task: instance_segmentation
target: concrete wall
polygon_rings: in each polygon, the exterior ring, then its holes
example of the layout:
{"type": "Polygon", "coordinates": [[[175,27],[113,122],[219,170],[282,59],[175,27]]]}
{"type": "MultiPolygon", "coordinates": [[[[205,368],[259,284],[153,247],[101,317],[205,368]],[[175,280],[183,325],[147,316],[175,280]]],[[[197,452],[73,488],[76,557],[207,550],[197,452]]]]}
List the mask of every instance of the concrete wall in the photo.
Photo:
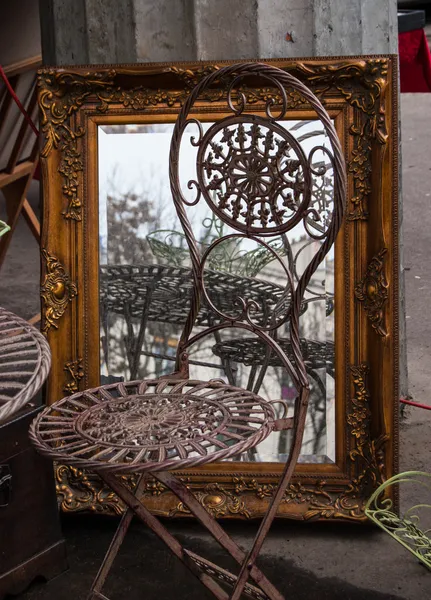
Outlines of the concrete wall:
{"type": "Polygon", "coordinates": [[[397,33],[396,0],[378,2],[371,0],[183,0],[176,2],[169,0],[135,0],[135,15],[136,57],[138,61],[179,60],[203,60],[261,58],[389,53],[397,52],[397,33]]]}
{"type": "Polygon", "coordinates": [[[135,0],[134,6],[135,14],[135,28],[134,32],[136,48],[136,57],[138,61],[147,62],[166,62],[176,60],[196,60],[196,48],[194,14],[194,7],[193,0],[177,0],[173,2],[169,0],[135,0]],[[174,59],[180,48],[180,54],[178,58],[174,59]]]}
{"type": "Polygon", "coordinates": [[[40,21],[42,36],[42,50],[45,64],[86,64],[132,62],[136,61],[135,9],[133,0],[39,0],[40,8],[40,21]]]}
{"type": "Polygon", "coordinates": [[[46,63],[58,64],[168,61],[177,60],[208,60],[264,57],[268,58],[298,56],[347,55],[377,53],[392,53],[397,51],[396,0],[123,0],[40,0],[43,36],[43,50],[46,63]]]}

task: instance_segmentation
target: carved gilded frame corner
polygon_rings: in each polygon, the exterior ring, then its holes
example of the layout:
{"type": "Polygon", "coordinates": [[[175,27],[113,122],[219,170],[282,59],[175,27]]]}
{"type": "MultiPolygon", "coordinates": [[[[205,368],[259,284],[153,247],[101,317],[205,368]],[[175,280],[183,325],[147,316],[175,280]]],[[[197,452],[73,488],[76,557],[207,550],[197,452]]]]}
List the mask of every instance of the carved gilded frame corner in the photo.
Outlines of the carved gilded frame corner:
{"type": "MultiPolygon", "coordinates": [[[[280,508],[280,516],[304,520],[365,521],[364,506],[372,491],[397,471],[398,341],[398,215],[397,65],[395,56],[265,61],[293,73],[316,93],[333,117],[344,144],[348,168],[349,184],[346,219],[336,245],[336,294],[341,310],[336,310],[336,463],[332,465],[300,464],[280,508]]],[[[66,394],[99,384],[97,160],[97,126],[103,123],[130,122],[173,115],[201,77],[226,62],[45,69],[39,72],[39,99],[42,139],[41,159],[44,191],[44,212],[42,242],[42,328],[49,340],[54,357],[48,387],[48,400],[52,402],[66,394]]],[[[223,463],[181,474],[198,498],[217,517],[253,518],[262,515],[274,490],[280,466],[273,464],[223,463]]],[[[89,511],[112,514],[122,513],[123,507],[115,495],[93,474],[62,465],[56,465],[57,492],[64,511],[89,511]]],[[[156,513],[167,516],[187,516],[187,511],[159,482],[148,482],[144,495],[146,504],[156,513]]],[[[216,114],[224,90],[213,88],[202,101],[203,113],[216,114]]],[[[271,90],[264,87],[247,87],[248,102],[263,106],[271,90]]],[[[307,106],[300,97],[289,96],[292,119],[306,114],[307,106]]]]}

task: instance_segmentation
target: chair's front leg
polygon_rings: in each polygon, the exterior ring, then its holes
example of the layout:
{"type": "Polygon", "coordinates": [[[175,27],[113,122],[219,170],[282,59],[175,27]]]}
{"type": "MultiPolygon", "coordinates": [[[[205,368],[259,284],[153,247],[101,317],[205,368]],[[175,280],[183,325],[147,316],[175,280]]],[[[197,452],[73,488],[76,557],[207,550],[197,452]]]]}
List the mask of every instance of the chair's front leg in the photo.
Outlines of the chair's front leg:
{"type": "MultiPolygon", "coordinates": [[[[178,557],[212,594],[219,600],[228,600],[229,596],[221,586],[208,575],[200,571],[189,557],[180,543],[148,509],[143,504],[138,498],[138,490],[133,494],[125,485],[120,482],[114,474],[106,472],[99,472],[98,474],[107,485],[117,494],[136,516],[156,534],[168,547],[174,555],[178,557]]],[[[90,596],[89,600],[96,600],[98,596],[90,596]]]]}
{"type": "MultiPolygon", "coordinates": [[[[133,519],[134,512],[129,506],[125,512],[124,512],[112,541],[105,556],[102,564],[93,582],[88,600],[104,599],[109,600],[100,593],[117,554],[124,540],[126,534],[133,519]]],[[[145,484],[148,479],[148,475],[144,473],[139,479],[134,492],[135,497],[139,497],[145,486],[145,484]]]]}

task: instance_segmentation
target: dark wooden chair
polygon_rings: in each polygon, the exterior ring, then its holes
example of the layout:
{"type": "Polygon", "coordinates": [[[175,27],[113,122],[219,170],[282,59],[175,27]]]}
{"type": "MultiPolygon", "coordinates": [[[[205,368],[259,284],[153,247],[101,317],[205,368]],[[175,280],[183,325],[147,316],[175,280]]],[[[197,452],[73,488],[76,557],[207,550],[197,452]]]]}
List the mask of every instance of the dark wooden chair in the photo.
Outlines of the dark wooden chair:
{"type": "Polygon", "coordinates": [[[205,77],[193,90],[181,109],[173,133],[169,161],[169,174],[174,204],[186,237],[191,259],[192,294],[190,311],[178,346],[175,372],[160,379],[111,384],[73,394],[48,407],[31,425],[30,435],[35,447],[46,456],[64,463],[94,470],[128,506],[89,595],[90,599],[103,598],[102,587],[134,514],[140,518],[200,580],[219,599],[238,600],[243,593],[253,598],[279,600],[284,597],[264,575],[255,563],[293,472],[300,452],[307,411],[309,384],[299,333],[299,318],[304,294],[311,277],[333,244],[342,221],[346,186],[345,164],[339,140],[329,115],[311,91],[293,76],[275,67],[258,63],[244,63],[225,67],[205,77]],[[246,553],[236,544],[175,475],[176,471],[235,457],[256,446],[274,431],[292,429],[292,444],[279,483],[250,550],[246,553]],[[254,393],[219,380],[197,381],[189,378],[188,352],[194,344],[209,334],[231,328],[240,330],[261,340],[287,371],[297,390],[293,416],[287,414],[277,417],[274,407],[280,399],[268,401],[254,393]],[[271,314],[261,308],[257,299],[238,297],[235,315],[222,310],[208,292],[205,277],[208,257],[220,244],[234,237],[247,238],[272,252],[285,283],[283,297],[274,306],[271,314]],[[172,491],[231,555],[240,566],[238,575],[234,575],[183,547],[139,499],[144,485],[150,475],[172,491]],[[307,156],[296,139],[280,124],[288,110],[288,91],[292,90],[305,100],[323,124],[332,149],[319,148],[328,155],[334,174],[334,190],[331,209],[325,219],[311,199],[312,178],[317,175],[311,160],[316,148],[307,156]],[[317,251],[297,281],[285,263],[265,240],[288,234],[299,223],[312,238],[321,241],[317,251]],[[201,255],[186,210],[203,200],[233,232],[214,241],[201,255]],[[215,123],[205,133],[199,121],[191,116],[198,101],[217,79],[226,83],[228,109],[233,114],[215,123]],[[200,134],[190,141],[197,148],[196,177],[187,187],[196,189],[195,199],[187,199],[181,188],[179,174],[179,151],[184,132],[189,123],[197,126],[200,134]],[[234,91],[245,77],[260,78],[273,89],[275,100],[269,98],[265,114],[253,114],[243,94],[234,91]],[[192,332],[203,300],[217,317],[214,325],[192,332]],[[290,334],[289,357],[276,338],[276,329],[288,321],[290,334]],[[129,472],[140,473],[134,493],[124,486],[120,475],[129,472]],[[276,103],[278,115],[274,116],[271,111],[276,103]]]}
{"type": "Polygon", "coordinates": [[[0,269],[4,260],[20,215],[24,217],[31,231],[39,244],[40,238],[40,223],[27,199],[28,189],[37,169],[39,159],[38,144],[38,132],[34,128],[37,121],[37,69],[41,64],[41,57],[39,56],[22,62],[4,67],[3,72],[5,80],[0,76],[0,189],[4,197],[7,217],[6,221],[10,227],[10,231],[0,239],[0,269]],[[13,96],[11,89],[25,111],[29,120],[25,117],[13,96]]]}

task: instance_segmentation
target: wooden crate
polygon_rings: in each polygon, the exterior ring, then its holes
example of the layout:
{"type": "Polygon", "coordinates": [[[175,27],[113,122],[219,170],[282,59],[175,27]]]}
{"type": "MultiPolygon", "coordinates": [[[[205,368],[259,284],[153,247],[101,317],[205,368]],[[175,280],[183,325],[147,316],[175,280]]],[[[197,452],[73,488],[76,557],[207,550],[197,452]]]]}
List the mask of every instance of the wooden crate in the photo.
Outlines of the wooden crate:
{"type": "Polygon", "coordinates": [[[28,439],[28,431],[30,423],[41,409],[30,405],[0,425],[0,600],[8,594],[17,594],[24,590],[35,578],[42,577],[48,580],[64,571],[68,568],[64,541],[61,532],[54,482],[52,464],[34,451],[28,439]]]}

